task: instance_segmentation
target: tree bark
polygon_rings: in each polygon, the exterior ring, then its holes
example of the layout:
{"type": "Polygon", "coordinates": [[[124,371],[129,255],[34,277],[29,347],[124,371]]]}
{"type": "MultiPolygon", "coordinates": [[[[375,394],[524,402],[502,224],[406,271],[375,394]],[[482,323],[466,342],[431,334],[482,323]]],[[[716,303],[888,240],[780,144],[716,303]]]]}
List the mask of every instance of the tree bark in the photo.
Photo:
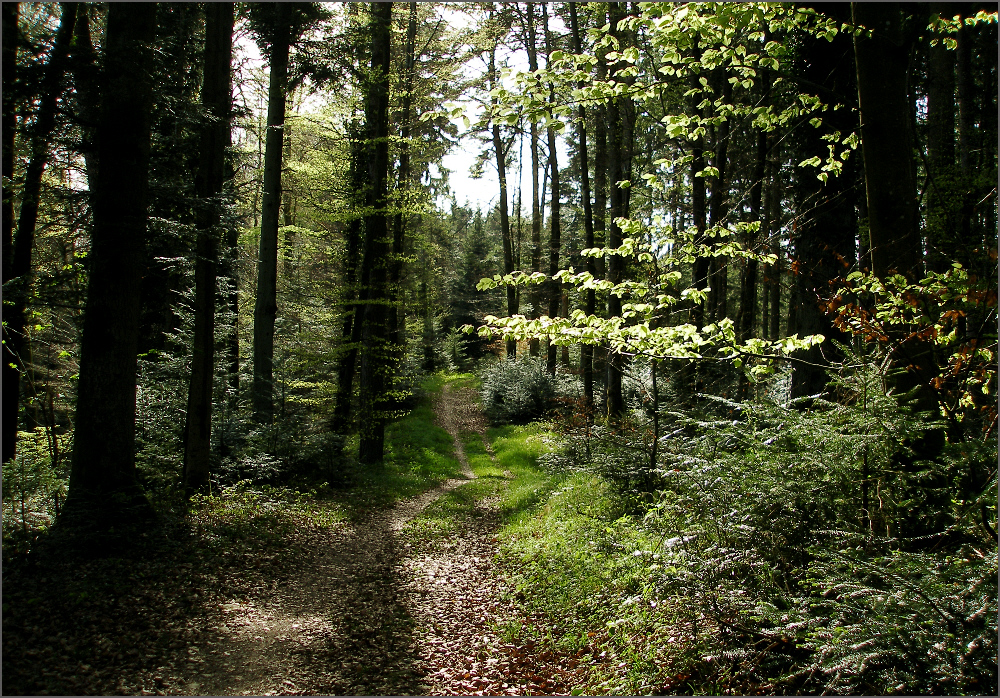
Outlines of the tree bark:
{"type": "MultiPolygon", "coordinates": [[[[338,363],[338,388],[331,430],[335,433],[346,433],[349,428],[360,332],[365,296],[361,295],[358,283],[358,261],[362,239],[363,221],[359,213],[355,213],[347,228],[347,246],[344,267],[343,295],[345,308],[342,330],[342,340],[343,352],[338,363]]],[[[348,129],[351,148],[349,178],[352,192],[356,194],[365,190],[366,170],[364,159],[364,145],[356,125],[352,124],[348,129]]],[[[357,207],[361,202],[354,202],[357,207]]]]}
{"type": "Polygon", "coordinates": [[[910,44],[904,39],[900,5],[887,3],[851,3],[853,22],[874,32],[871,38],[859,36],[854,39],[861,122],[862,146],[866,179],[872,264],[874,273],[882,278],[893,269],[914,280],[920,273],[921,261],[914,161],[912,157],[914,143],[908,98],[907,74],[910,44]]]}
{"type": "Polygon", "coordinates": [[[388,167],[388,121],[391,27],[391,3],[371,3],[372,51],[371,74],[365,101],[365,114],[368,133],[367,156],[369,186],[366,198],[366,232],[362,282],[368,290],[369,298],[365,306],[361,337],[360,398],[360,426],[359,462],[373,465],[382,461],[384,454],[384,429],[386,420],[388,351],[387,334],[389,290],[386,283],[389,267],[390,244],[386,210],[388,167]]]}
{"type": "Polygon", "coordinates": [[[91,264],[81,344],[81,359],[70,492],[61,518],[73,525],[96,525],[100,528],[152,515],[152,510],[137,481],[135,466],[135,420],[137,360],[141,304],[140,293],[143,253],[146,238],[150,141],[153,85],[152,55],[156,24],[156,3],[112,3],[108,8],[100,121],[98,127],[99,178],[92,196],[93,230],[89,260],[91,264]]]}
{"type": "MultiPolygon", "coordinates": [[[[551,187],[550,198],[549,276],[549,285],[548,316],[553,319],[559,316],[562,297],[562,283],[552,278],[560,270],[561,234],[560,220],[561,216],[560,205],[561,191],[555,128],[550,126],[547,130],[551,187]]],[[[557,362],[557,345],[550,340],[547,347],[547,359],[546,366],[549,373],[554,376],[557,362]]],[[[548,24],[548,16],[544,4],[542,7],[547,55],[551,55],[553,49],[548,24]]],[[[552,105],[555,101],[555,88],[550,84],[549,100],[552,105]]]]}
{"type": "MultiPolygon", "coordinates": [[[[582,102],[578,107],[578,126],[577,131],[579,148],[581,175],[581,195],[584,213],[585,248],[595,248],[594,224],[589,169],[586,119],[588,114],[582,102]]],[[[581,349],[581,370],[583,377],[585,399],[588,407],[592,408],[594,404],[594,347],[590,344],[582,344],[581,349]]],[[[582,54],[582,45],[576,4],[570,1],[569,5],[574,51],[577,55],[582,54]]],[[[593,288],[585,292],[584,312],[589,316],[593,316],[596,310],[596,294],[593,288]]],[[[593,275],[597,275],[594,257],[586,257],[585,271],[593,275]]]]}
{"type": "MultiPolygon", "coordinates": [[[[817,169],[809,166],[795,168],[795,192],[799,211],[798,222],[791,235],[791,246],[796,265],[796,332],[802,335],[822,334],[828,340],[822,344],[801,352],[797,355],[808,362],[793,367],[790,395],[794,398],[821,393],[829,380],[823,364],[841,359],[842,355],[830,339],[847,344],[850,339],[833,325],[823,306],[832,293],[831,282],[847,273],[855,264],[857,257],[855,238],[857,229],[855,157],[845,161],[840,176],[831,175],[825,183],[816,178],[817,169]]],[[[845,108],[822,113],[823,129],[804,125],[794,162],[815,156],[825,157],[830,143],[821,137],[828,132],[850,133],[857,125],[854,109],[857,90],[854,72],[851,67],[852,43],[849,34],[840,33],[831,41],[817,37],[805,38],[802,47],[804,77],[813,83],[825,87],[845,108]]],[[[836,21],[850,22],[849,8],[842,5],[827,7],[818,4],[814,7],[836,21]]]]}
{"type": "MultiPolygon", "coordinates": [[[[508,207],[508,192],[506,174],[506,155],[501,136],[500,124],[496,121],[495,114],[492,120],[492,138],[497,167],[500,193],[499,202],[500,221],[504,260],[504,274],[511,274],[515,269],[513,240],[511,232],[508,207]]],[[[517,289],[513,286],[506,286],[507,316],[514,316],[518,311],[517,289]]],[[[490,52],[488,71],[490,90],[494,89],[498,84],[495,64],[496,46],[490,52]]],[[[506,357],[513,360],[516,356],[516,340],[510,339],[506,341],[506,357]]],[[[495,98],[492,103],[495,110],[496,106],[495,98]]]]}
{"type": "Polygon", "coordinates": [[[197,216],[198,233],[195,278],[194,322],[191,373],[188,395],[185,437],[185,487],[188,494],[205,490],[209,486],[215,341],[216,270],[219,253],[219,226],[222,215],[221,197],[226,173],[226,149],[230,139],[232,37],[234,22],[234,3],[208,3],[205,8],[205,46],[202,106],[212,120],[203,127],[199,167],[195,184],[200,201],[197,216]]]}
{"type": "MultiPolygon", "coordinates": [[[[3,178],[2,193],[2,284],[9,280],[13,257],[14,199],[12,188],[14,173],[18,99],[16,95],[17,77],[17,52],[19,40],[19,2],[4,2],[2,6],[2,129],[2,174],[3,178]]],[[[7,432],[4,428],[4,439],[6,444],[7,432]]],[[[6,454],[8,449],[5,445],[2,451],[6,454]]],[[[4,455],[3,462],[7,462],[8,456],[4,455]]]]}
{"type": "MultiPolygon", "coordinates": [[[[711,189],[709,199],[709,212],[711,227],[721,226],[727,215],[726,205],[728,166],[728,148],[731,128],[729,118],[713,129],[715,135],[714,140],[713,165],[719,173],[711,178],[711,189]]],[[[709,303],[711,319],[716,322],[728,317],[728,268],[730,261],[727,257],[712,257],[710,267],[710,279],[711,295],[709,303]]],[[[715,94],[721,93],[722,103],[729,104],[732,98],[732,85],[725,78],[720,69],[716,69],[714,80],[715,94]]]]}
{"type": "MultiPolygon", "coordinates": [[[[25,173],[18,219],[11,244],[11,262],[4,279],[3,392],[3,463],[15,456],[18,413],[20,397],[20,378],[25,366],[23,359],[27,346],[25,333],[27,302],[32,266],[32,257],[44,170],[50,157],[49,148],[51,135],[55,125],[56,107],[71,41],[77,8],[76,3],[61,3],[61,20],[40,89],[40,101],[31,135],[30,156],[25,173]]],[[[5,147],[13,155],[13,136],[5,147]]],[[[6,254],[3,266],[7,266],[6,254]]]]}
{"type": "Polygon", "coordinates": [[[397,374],[405,352],[405,310],[402,306],[403,257],[405,250],[406,222],[407,216],[402,209],[409,205],[405,195],[409,188],[411,175],[410,168],[411,106],[415,67],[415,45],[417,22],[417,4],[410,1],[405,50],[406,61],[400,120],[401,125],[400,132],[401,137],[397,186],[398,197],[397,206],[401,209],[394,215],[391,274],[390,283],[391,301],[389,312],[390,343],[394,354],[394,365],[391,374],[397,374]]]}
{"type": "MultiPolygon", "coordinates": [[[[541,271],[541,235],[542,217],[538,176],[540,168],[538,126],[533,120],[530,124],[530,142],[532,177],[531,258],[531,272],[536,273],[541,271]]],[[[533,72],[538,70],[535,23],[534,25],[534,2],[527,2],[527,47],[529,70],[533,72]]],[[[541,313],[541,296],[540,287],[536,285],[530,288],[530,296],[532,307],[531,318],[538,318],[541,313]]],[[[531,356],[539,356],[539,340],[533,337],[529,342],[529,352],[531,356]]]]}
{"type": "Polygon", "coordinates": [[[273,361],[275,324],[277,312],[277,263],[279,219],[281,204],[281,178],[284,124],[286,107],[287,73],[290,44],[291,7],[289,3],[277,3],[276,25],[269,55],[270,73],[269,80],[267,126],[265,147],[257,285],[254,312],[253,359],[253,385],[252,392],[254,419],[261,424],[270,424],[273,419],[273,361]]]}

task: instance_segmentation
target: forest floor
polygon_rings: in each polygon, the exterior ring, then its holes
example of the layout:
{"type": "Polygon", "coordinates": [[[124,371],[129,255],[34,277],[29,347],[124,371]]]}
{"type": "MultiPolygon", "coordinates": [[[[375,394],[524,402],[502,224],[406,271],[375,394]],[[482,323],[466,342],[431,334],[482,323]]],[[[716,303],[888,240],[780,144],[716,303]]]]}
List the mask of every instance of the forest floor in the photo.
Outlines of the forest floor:
{"type": "MultiPolygon", "coordinates": [[[[218,541],[220,529],[204,530],[188,522],[127,556],[85,560],[65,554],[38,555],[34,563],[15,566],[4,574],[3,694],[309,695],[498,694],[565,694],[585,683],[586,667],[597,659],[555,652],[530,640],[506,641],[496,629],[522,621],[494,561],[502,518],[491,496],[466,498],[464,512],[436,533],[418,524],[422,510],[474,479],[463,445],[476,437],[491,454],[485,427],[471,390],[446,383],[435,398],[436,423],[451,435],[463,478],[451,478],[422,494],[345,519],[308,512],[292,527],[267,516],[268,507],[280,506],[259,493],[247,493],[246,506],[264,512],[255,530],[242,530],[234,523],[228,537],[218,541]]],[[[490,476],[499,487],[512,473],[495,469],[490,476]]]]}

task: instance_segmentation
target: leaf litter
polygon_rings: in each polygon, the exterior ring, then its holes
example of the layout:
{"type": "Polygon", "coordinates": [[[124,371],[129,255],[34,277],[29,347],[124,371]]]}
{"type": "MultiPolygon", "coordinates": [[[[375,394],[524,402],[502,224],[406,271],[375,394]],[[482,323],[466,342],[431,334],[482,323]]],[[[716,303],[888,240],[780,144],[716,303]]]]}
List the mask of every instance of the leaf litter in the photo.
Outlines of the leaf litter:
{"type": "Polygon", "coordinates": [[[110,694],[167,695],[505,695],[567,694],[585,683],[590,666],[604,660],[591,648],[570,654],[531,641],[505,642],[496,630],[518,619],[527,626],[494,563],[501,517],[490,499],[477,501],[473,515],[462,518],[452,536],[424,542],[406,534],[406,523],[446,492],[474,478],[464,453],[461,432],[485,434],[485,423],[468,390],[445,388],[435,406],[439,424],[452,435],[465,478],[448,480],[429,492],[386,509],[375,509],[349,522],[321,522],[302,516],[290,525],[271,527],[266,536],[223,537],[195,517],[169,519],[126,552],[86,559],[54,544],[3,568],[3,672],[5,694],[65,695],[110,694]]]}

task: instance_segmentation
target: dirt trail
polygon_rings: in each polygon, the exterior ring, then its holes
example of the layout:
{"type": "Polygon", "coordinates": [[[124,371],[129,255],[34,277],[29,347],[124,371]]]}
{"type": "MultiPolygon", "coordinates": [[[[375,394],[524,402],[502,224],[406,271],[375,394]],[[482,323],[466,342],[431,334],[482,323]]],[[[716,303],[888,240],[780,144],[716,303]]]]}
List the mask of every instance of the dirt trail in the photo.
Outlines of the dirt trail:
{"type": "Polygon", "coordinates": [[[434,489],[360,522],[317,534],[316,556],[289,575],[287,584],[259,595],[260,602],[234,601],[224,606],[217,641],[189,650],[193,679],[179,689],[186,693],[215,695],[278,694],[467,694],[475,692],[521,692],[496,673],[501,661],[493,656],[501,643],[485,629],[513,610],[501,606],[492,565],[498,516],[484,504],[461,533],[431,546],[414,546],[402,532],[407,522],[445,493],[473,479],[460,436],[462,431],[485,433],[485,423],[468,392],[445,387],[434,408],[440,425],[452,435],[464,478],[449,479],[434,489]]]}

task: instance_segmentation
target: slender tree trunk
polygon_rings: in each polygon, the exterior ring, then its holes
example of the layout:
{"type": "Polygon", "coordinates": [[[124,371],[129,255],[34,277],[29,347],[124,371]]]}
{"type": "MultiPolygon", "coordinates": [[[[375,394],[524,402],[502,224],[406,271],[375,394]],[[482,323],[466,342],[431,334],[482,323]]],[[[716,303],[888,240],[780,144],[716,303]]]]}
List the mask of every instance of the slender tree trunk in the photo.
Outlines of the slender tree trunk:
{"type": "MultiPolygon", "coordinates": [[[[409,144],[411,129],[411,106],[414,77],[415,55],[415,43],[417,23],[417,4],[410,1],[406,40],[406,62],[400,119],[401,125],[400,132],[401,138],[397,186],[399,194],[397,205],[402,209],[409,206],[406,195],[409,188],[411,174],[409,144]]],[[[393,375],[397,374],[404,355],[405,329],[405,310],[402,306],[403,298],[402,290],[403,262],[407,216],[403,210],[398,210],[394,217],[392,257],[390,285],[391,301],[389,312],[390,343],[393,348],[395,366],[392,370],[393,375]]]]}
{"type": "MultiPolygon", "coordinates": [[[[551,278],[557,274],[560,268],[561,236],[560,220],[561,216],[560,207],[561,190],[555,129],[550,126],[547,130],[547,137],[549,153],[549,165],[551,174],[549,256],[549,291],[548,316],[554,319],[560,314],[563,288],[560,282],[551,278]]],[[[557,345],[550,339],[547,349],[547,371],[554,376],[557,362],[557,345]]],[[[552,43],[548,25],[548,15],[544,4],[542,10],[547,54],[552,55],[552,43]]],[[[555,90],[551,84],[549,97],[550,103],[555,103],[555,90]]]]}
{"type": "MultiPolygon", "coordinates": [[[[2,6],[2,172],[3,179],[2,192],[2,218],[3,234],[2,249],[2,284],[10,279],[13,256],[14,206],[14,194],[11,187],[14,177],[15,153],[15,142],[17,127],[17,113],[18,101],[16,97],[17,73],[17,53],[19,34],[19,2],[4,2],[2,6]]],[[[8,461],[7,432],[5,424],[4,433],[3,462],[8,461]]],[[[4,384],[8,379],[4,376],[4,384]]]]}
{"type": "Polygon", "coordinates": [[[254,419],[261,424],[271,424],[274,415],[273,394],[273,365],[275,325],[277,312],[277,269],[278,233],[282,191],[281,178],[284,123],[285,119],[288,59],[291,39],[290,32],[291,9],[287,3],[279,3],[274,36],[269,57],[270,68],[262,195],[258,274],[254,313],[253,357],[253,386],[252,391],[254,419]]]}
{"type": "MultiPolygon", "coordinates": [[[[747,259],[742,269],[740,303],[737,316],[736,328],[738,341],[742,343],[753,337],[756,319],[758,262],[754,259],[747,259]]],[[[757,234],[747,242],[750,249],[756,251],[768,228],[763,211],[762,203],[767,153],[767,134],[762,131],[757,133],[756,153],[750,193],[751,220],[761,223],[757,234]]]]}
{"type": "Polygon", "coordinates": [[[137,355],[140,327],[140,289],[147,220],[148,184],[153,82],[152,68],[157,6],[153,3],[114,3],[109,5],[105,41],[101,118],[98,127],[99,179],[92,195],[93,231],[89,260],[91,264],[81,344],[81,358],[72,470],[63,520],[84,525],[95,524],[102,527],[153,513],[137,482],[135,467],[135,424],[137,355]]]}
{"type": "MultiPolygon", "coordinates": [[[[24,369],[23,359],[27,346],[25,333],[27,302],[31,273],[32,257],[44,170],[49,160],[50,137],[55,125],[56,107],[71,41],[77,8],[76,3],[61,3],[61,19],[49,60],[46,66],[40,90],[41,95],[30,142],[30,157],[25,174],[18,220],[11,244],[12,258],[8,269],[5,253],[4,304],[3,315],[4,327],[3,350],[3,463],[15,456],[18,411],[20,398],[20,376],[24,369]]],[[[13,136],[10,144],[3,145],[13,155],[13,136]]]]}
{"type": "MultiPolygon", "coordinates": [[[[349,428],[351,405],[353,397],[354,379],[360,337],[361,319],[363,312],[363,303],[367,296],[360,296],[357,276],[358,258],[360,253],[363,223],[359,214],[355,213],[348,226],[346,255],[344,266],[343,294],[345,307],[342,331],[343,352],[338,363],[338,389],[331,428],[334,433],[346,433],[349,428]]],[[[351,158],[349,176],[352,192],[364,192],[366,184],[366,168],[364,160],[363,143],[355,125],[349,127],[351,146],[351,158]]],[[[355,202],[359,209],[362,202],[355,202]]]]}
{"type": "MultiPolygon", "coordinates": [[[[823,306],[833,292],[830,282],[847,274],[857,258],[855,238],[857,230],[854,157],[844,163],[840,174],[822,182],[816,177],[817,171],[812,167],[796,166],[795,174],[798,223],[791,234],[791,247],[796,263],[796,332],[802,335],[822,335],[828,339],[822,346],[815,346],[796,354],[809,363],[794,365],[792,374],[791,396],[797,398],[823,392],[829,377],[822,365],[843,358],[832,340],[846,344],[850,339],[833,325],[823,306]]],[[[846,108],[822,114],[824,129],[807,128],[801,136],[794,162],[825,154],[830,144],[822,138],[824,132],[848,133],[858,125],[854,114],[856,79],[850,64],[853,48],[850,36],[843,32],[830,41],[817,37],[805,37],[800,48],[803,58],[802,73],[810,82],[826,87],[846,108]]],[[[849,7],[841,4],[828,7],[815,6],[836,21],[850,22],[849,7]]]]}
{"type": "MultiPolygon", "coordinates": [[[[691,182],[691,200],[693,224],[695,228],[695,244],[704,245],[707,240],[705,233],[707,229],[707,198],[705,178],[698,175],[706,167],[704,137],[699,136],[692,144],[692,157],[690,174],[691,182]]],[[[708,288],[710,265],[710,257],[699,256],[694,261],[692,273],[693,288],[703,291],[708,288]]],[[[695,302],[691,314],[691,322],[700,330],[705,323],[705,309],[708,302],[695,302]]],[[[697,106],[699,99],[698,95],[692,95],[689,99],[689,108],[693,114],[700,114],[700,110],[697,106]]],[[[692,89],[700,88],[699,75],[691,74],[690,79],[692,89]]],[[[696,58],[700,58],[700,49],[696,46],[696,58]]]]}
{"type": "MultiPolygon", "coordinates": [[[[577,131],[579,148],[581,175],[581,194],[584,214],[585,248],[595,247],[594,218],[591,200],[586,119],[587,113],[585,106],[581,103],[578,108],[578,124],[577,131]]],[[[584,393],[588,408],[592,408],[594,403],[594,346],[584,343],[581,347],[581,371],[583,375],[584,393]]],[[[576,4],[570,1],[569,5],[574,51],[577,55],[583,53],[576,4]]],[[[587,289],[585,293],[584,312],[589,316],[593,316],[596,310],[596,295],[594,289],[587,289]]],[[[585,271],[593,275],[597,274],[593,257],[586,257],[585,271]]]]}
{"type": "Polygon", "coordinates": [[[372,39],[372,73],[365,100],[365,114],[368,134],[367,157],[369,186],[366,198],[366,232],[362,282],[370,295],[364,309],[361,339],[360,396],[360,426],[359,462],[366,464],[381,463],[384,453],[384,435],[388,360],[387,333],[389,290],[386,283],[389,269],[390,244],[386,208],[388,169],[388,123],[391,26],[391,3],[371,3],[372,39]]]}
{"type": "MultiPolygon", "coordinates": [[[[500,192],[499,204],[501,232],[504,260],[504,274],[510,274],[515,270],[514,248],[510,224],[508,206],[508,192],[506,174],[506,152],[503,145],[499,123],[493,117],[492,124],[492,138],[497,167],[500,192]]],[[[506,286],[507,315],[512,316],[518,313],[517,289],[513,286],[506,286]]],[[[490,53],[488,73],[488,77],[491,90],[498,86],[495,63],[496,50],[494,46],[490,53]]],[[[510,339],[506,341],[506,357],[513,360],[516,355],[516,340],[510,339]]],[[[495,110],[496,106],[495,98],[492,103],[495,110]]]]}
{"type": "MultiPolygon", "coordinates": [[[[910,44],[903,32],[901,7],[895,4],[851,3],[854,23],[874,30],[872,38],[858,36],[854,38],[872,264],[874,274],[883,279],[894,270],[915,281],[921,273],[921,247],[913,150],[912,120],[907,85],[910,44]]],[[[913,338],[895,337],[900,346],[892,358],[892,365],[904,370],[894,379],[897,394],[915,391],[915,408],[924,411],[938,411],[937,396],[928,383],[937,373],[931,343],[913,338]]],[[[894,468],[915,473],[921,460],[935,460],[939,455],[945,439],[941,430],[925,429],[906,439],[905,446],[894,455],[894,468]]],[[[927,518],[922,511],[903,515],[898,527],[903,537],[925,535],[939,531],[948,522],[927,518]]],[[[946,492],[946,479],[933,478],[919,485],[930,501],[937,499],[935,492],[946,492]]],[[[947,500],[934,505],[946,508],[947,500]]]]}
{"type": "MultiPolygon", "coordinates": [[[[625,98],[611,100],[607,105],[608,125],[610,184],[610,202],[608,247],[619,248],[622,243],[622,231],[615,219],[628,216],[628,202],[625,191],[617,184],[626,178],[630,145],[625,143],[625,98]]],[[[606,411],[608,419],[613,421],[621,418],[625,411],[622,389],[622,376],[624,357],[618,354],[608,356],[607,373],[607,390],[606,411]]],[[[624,259],[619,255],[612,255],[607,259],[608,279],[613,283],[621,283],[624,273],[624,259]]],[[[613,33],[621,40],[616,24],[623,18],[620,3],[608,3],[609,22],[613,33]]],[[[609,294],[607,311],[609,318],[620,316],[622,311],[621,298],[614,294],[609,294]]],[[[617,77],[612,72],[612,78],[617,81],[617,77]]]]}
{"type": "Polygon", "coordinates": [[[221,221],[222,195],[226,170],[226,149],[230,139],[232,37],[234,22],[234,3],[208,3],[205,8],[206,18],[202,105],[213,120],[203,127],[199,167],[195,184],[201,207],[197,214],[198,233],[195,278],[194,324],[191,373],[188,396],[185,438],[185,486],[188,493],[204,490],[209,486],[215,339],[216,272],[218,260],[219,225],[221,221]]]}
{"type": "Polygon", "coordinates": [[[780,242],[781,220],[781,183],[778,176],[781,159],[781,141],[776,134],[771,134],[772,143],[769,149],[771,156],[768,163],[770,170],[769,178],[770,194],[767,199],[769,210],[767,218],[771,225],[770,244],[770,252],[776,256],[776,261],[771,269],[769,294],[770,298],[770,321],[769,338],[775,340],[780,338],[781,296],[782,276],[784,272],[783,253],[780,242]]]}
{"type": "MultiPolygon", "coordinates": [[[[714,227],[722,225],[727,214],[726,205],[728,166],[728,148],[731,122],[727,119],[714,128],[715,136],[714,142],[713,165],[719,173],[711,178],[711,191],[709,199],[709,208],[710,224],[714,227]]],[[[728,268],[730,261],[728,257],[712,257],[711,262],[711,276],[710,285],[711,289],[710,310],[713,321],[718,321],[729,316],[728,307],[728,268]]],[[[732,86],[718,68],[715,74],[716,94],[720,93],[724,103],[730,103],[732,99],[732,86]]]]}
{"type": "Polygon", "coordinates": [[[862,147],[866,177],[872,264],[874,273],[882,278],[894,269],[913,279],[920,273],[921,261],[915,174],[913,159],[913,138],[907,82],[909,42],[904,41],[900,5],[885,3],[851,3],[855,23],[875,30],[872,38],[858,37],[854,40],[861,119],[862,147]]]}
{"type": "MultiPolygon", "coordinates": [[[[14,195],[12,188],[14,174],[17,100],[15,96],[19,13],[19,2],[2,3],[2,108],[3,112],[2,133],[3,142],[2,169],[3,182],[2,191],[2,223],[3,227],[2,268],[2,281],[5,285],[11,278],[13,265],[14,195]]],[[[6,463],[15,456],[19,393],[20,373],[18,359],[11,345],[13,341],[5,322],[3,327],[2,370],[3,399],[2,408],[2,462],[6,463]]],[[[2,317],[6,322],[9,318],[5,310],[2,317]]]]}
{"type": "MultiPolygon", "coordinates": [[[[530,141],[532,176],[531,258],[531,269],[532,273],[541,271],[541,235],[542,217],[539,187],[539,168],[540,170],[538,126],[534,121],[530,123],[530,141]]],[[[534,20],[534,2],[527,2],[527,24],[528,34],[527,51],[530,71],[538,71],[536,40],[537,42],[534,20]]],[[[531,303],[533,308],[531,318],[538,318],[541,314],[541,292],[539,286],[532,286],[530,292],[531,303]]],[[[529,354],[536,357],[539,353],[539,340],[535,338],[529,340],[529,354]]]]}

